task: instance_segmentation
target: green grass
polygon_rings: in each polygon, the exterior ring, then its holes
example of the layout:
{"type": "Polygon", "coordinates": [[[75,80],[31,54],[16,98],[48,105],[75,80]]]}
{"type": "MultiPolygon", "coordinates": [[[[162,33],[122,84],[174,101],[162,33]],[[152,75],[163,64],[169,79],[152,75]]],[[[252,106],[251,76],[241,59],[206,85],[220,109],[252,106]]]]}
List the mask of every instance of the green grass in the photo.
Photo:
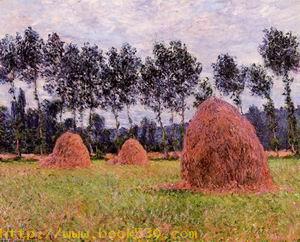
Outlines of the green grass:
{"type": "Polygon", "coordinates": [[[162,191],[153,189],[158,184],[175,182],[180,179],[180,163],[176,161],[152,161],[148,167],[106,165],[104,161],[93,161],[93,166],[87,169],[69,170],[40,169],[35,162],[0,162],[0,228],[4,231],[9,228],[40,231],[44,234],[60,231],[90,231],[89,239],[93,239],[92,235],[97,237],[99,229],[103,231],[120,230],[124,231],[134,228],[142,228],[147,235],[146,228],[157,229],[167,238],[171,239],[172,231],[197,231],[199,240],[218,240],[222,239],[249,240],[291,240],[300,239],[300,160],[292,159],[271,159],[270,166],[274,180],[282,188],[277,192],[258,195],[253,194],[245,195],[204,195],[200,193],[162,191]]]}

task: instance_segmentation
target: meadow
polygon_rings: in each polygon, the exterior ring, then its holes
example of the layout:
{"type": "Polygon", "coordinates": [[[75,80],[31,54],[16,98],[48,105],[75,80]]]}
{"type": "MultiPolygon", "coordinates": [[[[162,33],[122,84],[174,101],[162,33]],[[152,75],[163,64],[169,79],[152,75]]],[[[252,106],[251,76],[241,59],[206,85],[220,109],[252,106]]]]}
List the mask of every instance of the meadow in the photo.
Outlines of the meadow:
{"type": "Polygon", "coordinates": [[[135,229],[144,239],[148,236],[161,240],[175,240],[173,231],[179,231],[177,240],[188,240],[188,233],[196,231],[194,240],[201,241],[226,239],[245,240],[293,240],[300,239],[300,160],[291,158],[269,160],[272,176],[280,188],[279,191],[265,194],[233,194],[219,195],[195,193],[188,191],[168,191],[156,189],[159,184],[172,183],[180,180],[180,161],[152,161],[148,167],[108,165],[102,160],[94,160],[92,166],[86,169],[68,170],[40,169],[36,162],[16,161],[0,162],[0,231],[2,235],[10,229],[29,231],[36,237],[39,233],[50,239],[60,241],[63,237],[68,238],[68,232],[85,232],[86,240],[97,240],[100,233],[104,236],[110,232],[110,237],[119,231],[123,232],[135,229]]]}

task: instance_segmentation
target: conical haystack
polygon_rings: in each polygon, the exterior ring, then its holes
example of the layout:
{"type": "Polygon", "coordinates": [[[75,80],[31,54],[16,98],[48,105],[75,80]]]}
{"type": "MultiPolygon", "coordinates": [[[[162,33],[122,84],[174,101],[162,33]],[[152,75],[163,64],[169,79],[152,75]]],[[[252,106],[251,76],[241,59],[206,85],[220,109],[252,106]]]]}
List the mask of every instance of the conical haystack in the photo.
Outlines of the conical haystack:
{"type": "Polygon", "coordinates": [[[144,149],[142,145],[137,140],[130,138],[132,139],[129,139],[123,144],[119,153],[118,156],[109,161],[109,163],[116,164],[129,164],[140,165],[144,165],[148,164],[149,160],[148,161],[147,153],[144,149]]]}
{"type": "Polygon", "coordinates": [[[226,102],[216,98],[210,98],[201,104],[198,108],[197,112],[190,123],[185,136],[182,158],[182,177],[191,187],[206,190],[219,191],[238,190],[265,191],[274,186],[270,175],[266,156],[263,148],[257,136],[254,128],[246,118],[240,114],[236,108],[226,102]]]}
{"type": "Polygon", "coordinates": [[[46,158],[42,160],[40,164],[42,167],[57,168],[69,168],[84,167],[88,167],[91,163],[90,156],[88,150],[84,144],[80,136],[76,134],[70,132],[66,132],[60,136],[57,140],[52,154],[51,154],[46,158]]]}

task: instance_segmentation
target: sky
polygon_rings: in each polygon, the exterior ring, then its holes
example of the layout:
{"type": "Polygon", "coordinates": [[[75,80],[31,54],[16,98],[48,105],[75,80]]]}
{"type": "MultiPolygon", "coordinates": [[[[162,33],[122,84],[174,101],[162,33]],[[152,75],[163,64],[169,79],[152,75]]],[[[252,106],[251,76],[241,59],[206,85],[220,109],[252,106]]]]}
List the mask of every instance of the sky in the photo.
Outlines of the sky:
{"type": "MultiPolygon", "coordinates": [[[[273,26],[284,31],[291,31],[299,37],[300,33],[300,0],[193,0],[77,0],[0,0],[0,39],[6,34],[13,34],[24,31],[27,26],[32,26],[45,39],[49,33],[57,32],[65,42],[73,42],[81,45],[85,42],[99,45],[104,51],[113,46],[119,48],[125,41],[136,47],[141,58],[152,54],[152,46],[155,41],[163,41],[167,43],[171,40],[180,40],[186,43],[189,50],[203,65],[202,79],[206,76],[212,77],[211,63],[215,62],[219,53],[228,53],[236,57],[238,64],[243,65],[263,62],[257,51],[258,45],[262,42],[263,34],[262,30],[273,26]]],[[[282,81],[274,76],[274,86],[273,95],[276,107],[284,106],[284,101],[282,95],[283,90],[282,81]]],[[[131,113],[135,122],[139,123],[143,116],[155,118],[154,114],[148,109],[140,105],[132,107],[131,113]]],[[[264,101],[245,92],[242,98],[244,111],[253,104],[261,107],[264,101]]],[[[292,87],[293,97],[296,105],[300,105],[300,74],[293,73],[295,80],[292,87]]],[[[8,105],[10,101],[6,86],[0,86],[0,104],[8,105]]],[[[113,116],[108,112],[98,110],[99,114],[105,116],[107,126],[114,126],[113,116]]],[[[122,112],[120,116],[122,126],[127,126],[127,119],[126,112],[122,112]]],[[[189,101],[190,108],[186,113],[187,120],[192,117],[195,111],[189,101]]],[[[33,105],[31,91],[27,91],[28,107],[33,105]]],[[[166,125],[169,121],[170,115],[166,112],[163,117],[166,125]]],[[[41,98],[47,98],[47,94],[40,88],[41,98]]],[[[25,84],[19,83],[21,87],[28,89],[25,84]]]]}

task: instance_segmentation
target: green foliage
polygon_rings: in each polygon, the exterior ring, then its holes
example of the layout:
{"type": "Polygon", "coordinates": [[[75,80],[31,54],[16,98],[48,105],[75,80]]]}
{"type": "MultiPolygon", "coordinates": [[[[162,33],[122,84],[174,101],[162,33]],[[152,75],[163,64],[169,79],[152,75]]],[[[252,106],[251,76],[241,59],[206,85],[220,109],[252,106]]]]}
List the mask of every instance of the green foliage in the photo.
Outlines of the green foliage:
{"type": "Polygon", "coordinates": [[[95,157],[94,155],[93,159],[99,159],[97,160],[101,159],[104,159],[105,153],[103,153],[100,149],[96,148],[95,157]]]}
{"type": "Polygon", "coordinates": [[[212,64],[213,71],[215,83],[216,88],[225,95],[230,97],[237,106],[242,110],[242,106],[241,95],[244,90],[245,84],[245,79],[246,69],[242,67],[238,67],[234,57],[233,57],[228,54],[222,54],[218,56],[216,63],[212,64]]]}
{"type": "MultiPolygon", "coordinates": [[[[113,47],[106,53],[107,60],[104,66],[103,65],[102,77],[106,82],[103,86],[103,90],[104,100],[103,107],[108,110],[111,110],[114,116],[117,130],[118,130],[120,125],[119,118],[119,112],[123,110],[125,105],[128,109],[128,121],[132,127],[132,120],[129,114],[129,106],[135,104],[138,90],[137,85],[139,70],[141,63],[140,58],[136,56],[137,49],[128,44],[124,44],[120,50],[113,47]]],[[[117,134],[118,137],[118,131],[117,134]]]]}
{"type": "Polygon", "coordinates": [[[0,152],[11,152],[13,149],[13,133],[12,124],[10,121],[11,118],[9,113],[7,107],[1,106],[0,104],[0,152]]]}
{"type": "Polygon", "coordinates": [[[267,117],[268,122],[269,136],[269,145],[271,149],[277,151],[280,144],[277,135],[278,122],[276,116],[274,103],[271,97],[271,93],[273,85],[272,77],[268,75],[266,69],[262,66],[257,64],[253,64],[246,69],[246,84],[249,89],[251,94],[255,96],[259,96],[267,101],[263,106],[267,117]]]}
{"type": "Polygon", "coordinates": [[[300,153],[300,150],[298,150],[298,141],[297,124],[297,120],[295,116],[295,107],[291,97],[291,86],[290,86],[293,80],[293,79],[287,77],[287,75],[284,79],[285,86],[284,89],[284,93],[287,113],[288,136],[288,141],[291,148],[294,152],[300,153]]]}
{"type": "Polygon", "coordinates": [[[141,95],[141,102],[153,110],[162,131],[162,144],[165,154],[167,153],[167,136],[161,117],[163,110],[169,110],[172,112],[179,112],[181,119],[182,131],[182,138],[184,133],[186,103],[186,99],[191,95],[194,95],[194,87],[198,84],[199,76],[202,71],[202,65],[188,50],[186,45],[180,41],[171,41],[168,46],[163,43],[155,43],[153,49],[153,58],[147,57],[141,69],[141,75],[142,79],[139,85],[139,91],[141,95]]]}
{"type": "MultiPolygon", "coordinates": [[[[72,43],[64,43],[56,32],[49,35],[45,42],[34,29],[28,26],[23,33],[12,36],[7,35],[0,40],[0,83],[8,86],[12,99],[13,109],[17,110],[17,97],[16,80],[20,80],[30,84],[38,110],[30,109],[22,111],[25,119],[21,119],[14,114],[10,116],[5,113],[5,121],[0,126],[0,134],[5,135],[6,143],[3,137],[1,142],[10,153],[21,142],[22,150],[27,151],[51,152],[55,140],[63,131],[72,129],[84,133],[91,154],[94,148],[105,150],[113,150],[121,145],[123,138],[134,137],[139,138],[139,130],[130,115],[130,106],[136,104],[139,98],[142,104],[148,107],[155,113],[162,135],[161,142],[154,141],[155,131],[152,130],[151,142],[143,134],[142,138],[150,149],[160,150],[160,144],[165,151],[181,146],[185,129],[185,112],[188,108],[187,101],[190,96],[195,96],[194,106],[198,105],[213,94],[213,89],[208,78],[200,79],[202,65],[182,41],[171,41],[167,44],[160,42],[153,44],[153,57],[146,57],[143,63],[137,54],[137,50],[128,43],[123,44],[119,49],[112,47],[105,55],[98,46],[85,43],[80,47],[72,43]],[[115,120],[116,128],[116,133],[112,130],[106,130],[94,131],[92,116],[98,107],[112,112],[115,120]],[[162,115],[165,110],[178,114],[181,118],[181,138],[170,138],[162,119],[162,115]],[[48,107],[47,101],[40,100],[39,85],[42,79],[46,81],[44,88],[56,102],[48,107]],[[126,107],[130,130],[125,134],[120,132],[120,112],[126,107]],[[88,127],[85,131],[84,118],[85,111],[89,111],[88,127]],[[73,118],[66,117],[62,118],[65,111],[72,111],[73,118]],[[110,137],[116,137],[115,144],[111,144],[110,137]],[[76,127],[78,118],[81,122],[81,128],[76,127]]],[[[228,54],[221,54],[213,65],[215,87],[223,94],[230,97],[242,110],[242,103],[241,96],[244,90],[246,81],[251,93],[265,98],[268,102],[263,106],[268,120],[269,138],[269,146],[275,148],[280,145],[277,137],[278,127],[274,104],[271,99],[272,79],[261,65],[255,63],[249,67],[239,66],[234,58],[228,54]]],[[[300,61],[299,44],[297,37],[290,32],[284,33],[274,28],[264,31],[265,35],[259,51],[264,60],[265,67],[272,69],[276,75],[282,75],[285,87],[284,92],[287,114],[288,139],[290,147],[294,150],[299,152],[299,139],[295,108],[291,95],[293,78],[289,76],[291,71],[297,70],[300,61]]]]}
{"type": "Polygon", "coordinates": [[[291,32],[284,33],[284,32],[272,27],[272,28],[263,30],[264,36],[262,44],[259,47],[259,51],[264,61],[266,67],[274,71],[277,75],[282,76],[286,74],[287,72],[291,71],[296,70],[299,64],[300,59],[300,55],[298,47],[299,47],[299,42],[296,35],[291,32]]]}
{"type": "Polygon", "coordinates": [[[21,155],[22,148],[22,144],[26,127],[25,124],[25,120],[26,116],[25,111],[26,102],[25,93],[20,87],[19,92],[19,94],[17,100],[18,101],[13,101],[11,106],[12,120],[15,139],[16,154],[17,154],[19,158],[21,155]]]}
{"type": "Polygon", "coordinates": [[[277,133],[278,123],[276,117],[275,109],[273,100],[270,98],[268,98],[268,102],[264,105],[264,109],[266,113],[268,121],[268,128],[270,132],[270,148],[273,150],[277,151],[280,144],[278,139],[277,137],[277,133]]]}
{"type": "Polygon", "coordinates": [[[200,83],[197,92],[195,92],[194,97],[195,95],[195,100],[193,104],[194,107],[198,107],[200,104],[213,95],[213,90],[208,77],[205,77],[200,83]]]}
{"type": "Polygon", "coordinates": [[[299,66],[300,61],[299,42],[296,36],[289,32],[285,33],[274,28],[264,29],[264,38],[262,43],[259,48],[260,53],[264,60],[265,66],[269,68],[277,75],[283,77],[285,102],[288,115],[287,114],[288,130],[288,141],[290,146],[293,151],[299,153],[298,147],[297,126],[297,121],[295,115],[295,109],[294,104],[291,97],[291,84],[294,79],[289,77],[289,72],[296,70],[299,66]]]}

